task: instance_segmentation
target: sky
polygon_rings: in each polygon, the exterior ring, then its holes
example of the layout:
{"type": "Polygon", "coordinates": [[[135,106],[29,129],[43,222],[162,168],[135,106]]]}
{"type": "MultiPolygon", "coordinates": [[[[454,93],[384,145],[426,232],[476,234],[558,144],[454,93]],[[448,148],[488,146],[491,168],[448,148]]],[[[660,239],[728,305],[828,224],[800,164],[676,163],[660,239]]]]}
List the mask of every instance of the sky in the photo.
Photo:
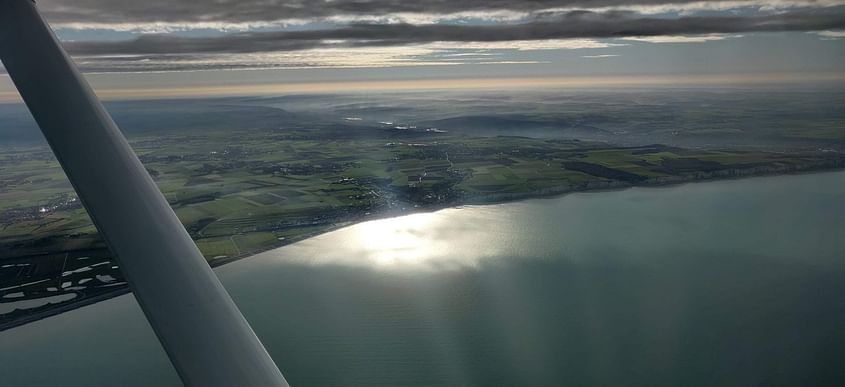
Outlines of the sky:
{"type": "MultiPolygon", "coordinates": [[[[842,79],[845,68],[845,0],[740,0],[718,1],[665,0],[427,0],[145,0],[37,0],[38,7],[97,91],[117,97],[246,92],[250,90],[272,92],[272,84],[292,91],[358,87],[428,87],[464,84],[523,84],[527,87],[540,87],[536,79],[555,80],[549,84],[618,83],[640,84],[643,80],[701,82],[750,82],[842,79]]],[[[6,76],[0,77],[0,98],[14,98],[14,89],[6,76]]]]}

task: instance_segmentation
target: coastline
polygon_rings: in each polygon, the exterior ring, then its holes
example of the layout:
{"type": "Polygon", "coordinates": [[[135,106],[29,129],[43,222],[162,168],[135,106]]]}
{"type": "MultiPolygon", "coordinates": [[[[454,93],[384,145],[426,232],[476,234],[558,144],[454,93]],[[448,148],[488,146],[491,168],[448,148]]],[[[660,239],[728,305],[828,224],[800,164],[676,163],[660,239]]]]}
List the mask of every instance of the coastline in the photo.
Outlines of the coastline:
{"type": "MultiPolygon", "coordinates": [[[[771,167],[756,167],[740,169],[729,169],[707,172],[697,172],[687,175],[646,179],[642,182],[634,183],[617,180],[562,185],[534,191],[507,193],[495,193],[462,197],[452,201],[431,205],[414,207],[406,209],[379,212],[363,216],[353,216],[324,226],[317,230],[286,239],[271,247],[244,252],[238,255],[209,261],[210,267],[217,267],[268,251],[283,247],[297,242],[363,222],[419,213],[432,212],[448,208],[456,208],[467,205],[489,205],[533,199],[551,199],[577,192],[596,192],[621,190],[636,187],[645,187],[654,188],[675,186],[691,183],[701,183],[722,180],[734,180],[758,177],[766,177],[801,174],[834,172],[845,169],[845,159],[837,158],[820,162],[798,165],[771,167]]],[[[6,322],[0,323],[0,332],[69,311],[122,295],[131,292],[127,285],[109,292],[58,305],[52,308],[6,322]]]]}
{"type": "MultiPolygon", "coordinates": [[[[659,188],[676,186],[692,183],[704,183],[714,181],[747,179],[757,177],[769,177],[801,174],[834,172],[845,169],[845,159],[836,159],[827,162],[797,166],[771,167],[759,167],[744,169],[729,169],[718,171],[697,173],[693,176],[678,176],[674,178],[652,178],[638,184],[617,181],[597,182],[569,185],[569,184],[536,191],[479,195],[468,198],[462,198],[451,202],[417,207],[395,211],[378,212],[364,216],[351,216],[347,219],[329,224],[318,230],[288,238],[273,247],[253,250],[234,256],[210,260],[209,264],[212,268],[220,266],[268,251],[279,248],[360,223],[420,213],[427,213],[449,208],[459,208],[466,205],[492,205],[532,199],[552,199],[579,192],[595,192],[614,191],[637,187],[659,188]]],[[[4,330],[0,324],[0,331],[4,330]]]]}
{"type": "Polygon", "coordinates": [[[409,215],[417,213],[428,213],[450,208],[458,208],[468,205],[493,205],[533,199],[555,199],[573,193],[615,191],[638,187],[651,188],[662,188],[697,183],[705,183],[714,181],[739,180],[760,177],[770,177],[833,172],[845,170],[845,159],[839,159],[829,162],[791,167],[759,167],[737,170],[727,170],[699,173],[694,176],[678,176],[674,178],[652,178],[638,184],[617,181],[597,182],[560,186],[536,191],[480,195],[435,205],[421,206],[403,210],[379,212],[366,216],[351,217],[343,221],[333,223],[318,230],[287,239],[279,244],[269,248],[254,250],[235,256],[208,261],[212,267],[220,266],[268,251],[283,247],[313,237],[364,222],[409,215]]]}

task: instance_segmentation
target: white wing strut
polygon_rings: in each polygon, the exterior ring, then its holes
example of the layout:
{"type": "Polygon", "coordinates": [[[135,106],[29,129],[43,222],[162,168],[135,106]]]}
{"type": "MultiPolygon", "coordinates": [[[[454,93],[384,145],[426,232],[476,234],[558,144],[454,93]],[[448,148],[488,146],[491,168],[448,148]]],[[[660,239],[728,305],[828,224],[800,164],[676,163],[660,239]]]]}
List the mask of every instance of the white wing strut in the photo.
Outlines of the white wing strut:
{"type": "Polygon", "coordinates": [[[98,229],[115,255],[132,291],[183,382],[189,386],[287,386],[286,381],[255,334],[213,272],[117,127],[61,46],[31,0],[0,0],[0,58],[98,229]]]}

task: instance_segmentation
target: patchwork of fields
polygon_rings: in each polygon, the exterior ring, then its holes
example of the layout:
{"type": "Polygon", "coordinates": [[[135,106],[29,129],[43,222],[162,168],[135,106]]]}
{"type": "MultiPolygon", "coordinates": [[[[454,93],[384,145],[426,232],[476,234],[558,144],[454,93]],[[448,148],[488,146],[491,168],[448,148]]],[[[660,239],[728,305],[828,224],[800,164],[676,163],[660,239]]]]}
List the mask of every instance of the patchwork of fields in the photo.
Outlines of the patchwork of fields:
{"type": "MultiPolygon", "coordinates": [[[[355,125],[316,119],[312,127],[264,127],[237,129],[191,128],[165,133],[143,133],[130,136],[132,145],[206,258],[215,265],[289,243],[356,221],[454,205],[500,201],[585,190],[674,183],[705,179],[842,167],[842,153],[829,149],[764,150],[746,147],[714,148],[688,148],[664,145],[613,145],[603,142],[556,138],[480,135],[389,123],[355,125]]],[[[38,143],[11,143],[0,146],[0,328],[65,306],[94,300],[127,290],[122,276],[48,147],[38,143]]],[[[281,117],[276,112],[267,121],[281,117]]]]}

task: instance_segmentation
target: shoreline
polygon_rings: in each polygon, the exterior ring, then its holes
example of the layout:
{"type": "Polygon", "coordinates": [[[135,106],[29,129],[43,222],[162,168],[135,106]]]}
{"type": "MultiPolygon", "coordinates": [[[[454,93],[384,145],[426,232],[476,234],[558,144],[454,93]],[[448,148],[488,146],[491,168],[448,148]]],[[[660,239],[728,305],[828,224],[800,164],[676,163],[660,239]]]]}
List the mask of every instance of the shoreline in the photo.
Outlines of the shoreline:
{"type": "Polygon", "coordinates": [[[585,192],[594,193],[610,191],[617,191],[633,188],[666,188],[688,184],[703,183],[719,181],[741,180],[759,177],[771,177],[835,172],[845,170],[845,159],[838,159],[833,162],[799,167],[767,168],[748,170],[726,170],[707,173],[707,177],[699,177],[681,176],[671,179],[649,179],[639,184],[634,184],[618,181],[572,185],[554,187],[547,189],[522,193],[490,194],[437,205],[422,206],[400,211],[390,211],[372,214],[368,216],[353,217],[343,221],[331,224],[320,230],[311,232],[287,239],[282,243],[273,247],[251,251],[237,256],[222,258],[208,262],[212,267],[216,267],[289,245],[327,233],[368,221],[372,221],[410,215],[420,213],[428,213],[451,208],[459,208],[464,206],[487,205],[501,204],[534,199],[553,199],[562,197],[569,194],[585,192]],[[721,175],[717,172],[728,172],[721,175]]]}
{"type": "MultiPolygon", "coordinates": [[[[360,223],[420,213],[428,213],[450,208],[457,208],[470,205],[492,205],[534,199],[552,199],[559,198],[571,193],[615,191],[638,187],[651,188],[659,188],[677,186],[693,183],[702,183],[727,180],[736,180],[760,177],[771,177],[835,172],[845,170],[845,159],[839,158],[824,162],[795,166],[769,167],[756,167],[744,169],[730,169],[708,172],[697,172],[689,175],[659,178],[650,178],[638,183],[632,183],[618,180],[614,180],[563,185],[535,191],[508,193],[494,193],[462,198],[454,201],[432,205],[415,207],[408,209],[378,212],[370,215],[353,217],[329,224],[318,230],[286,239],[279,244],[268,248],[250,251],[234,256],[208,261],[209,265],[213,268],[240,260],[360,223]]],[[[105,293],[71,302],[0,324],[0,332],[126,294],[131,292],[127,285],[105,293]]]]}

